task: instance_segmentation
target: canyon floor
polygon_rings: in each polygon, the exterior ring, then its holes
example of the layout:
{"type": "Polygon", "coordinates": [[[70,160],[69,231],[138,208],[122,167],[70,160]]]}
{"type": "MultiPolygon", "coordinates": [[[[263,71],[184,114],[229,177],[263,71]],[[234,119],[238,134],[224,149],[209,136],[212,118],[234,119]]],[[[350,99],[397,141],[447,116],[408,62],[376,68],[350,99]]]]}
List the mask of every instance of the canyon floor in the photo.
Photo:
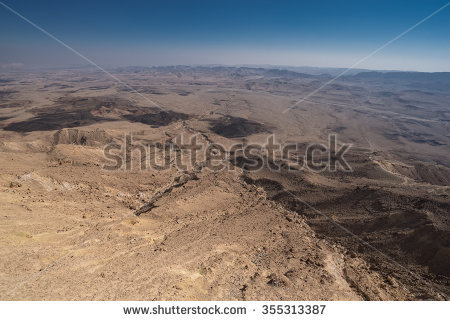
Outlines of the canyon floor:
{"type": "Polygon", "coordinates": [[[112,71],[127,87],[99,71],[80,69],[1,73],[0,80],[0,294],[1,300],[446,300],[450,293],[450,151],[449,120],[450,76],[445,73],[424,77],[422,73],[388,73],[366,72],[342,77],[304,101],[304,97],[331,79],[328,74],[315,75],[275,69],[222,67],[181,67],[125,68],[112,71]],[[245,155],[223,160],[230,168],[214,171],[207,169],[201,161],[181,171],[173,158],[167,168],[141,168],[142,156],[136,148],[130,152],[131,168],[104,169],[112,160],[105,157],[104,147],[110,144],[126,145],[127,134],[134,142],[173,150],[181,147],[177,137],[197,137],[204,146],[216,143],[225,146],[263,144],[271,134],[279,144],[294,144],[301,149],[311,144],[328,144],[329,134],[337,134],[338,145],[352,144],[345,156],[352,171],[315,171],[301,166],[300,151],[284,160],[268,155],[245,155]],[[281,164],[281,170],[250,170],[252,158],[281,164]]]}

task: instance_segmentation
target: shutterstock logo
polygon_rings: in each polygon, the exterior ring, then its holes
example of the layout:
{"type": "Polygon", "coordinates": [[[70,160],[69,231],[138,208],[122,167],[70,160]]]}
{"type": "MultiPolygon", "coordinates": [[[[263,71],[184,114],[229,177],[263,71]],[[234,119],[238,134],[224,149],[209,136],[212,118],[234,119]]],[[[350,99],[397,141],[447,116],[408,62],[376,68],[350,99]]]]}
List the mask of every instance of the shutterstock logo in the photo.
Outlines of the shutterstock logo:
{"type": "Polygon", "coordinates": [[[304,169],[315,172],[329,171],[333,172],[338,171],[351,172],[352,169],[346,160],[345,155],[351,147],[350,143],[338,145],[336,133],[329,135],[327,144],[316,143],[308,144],[278,144],[275,135],[267,136],[265,144],[255,143],[235,143],[228,146],[207,141],[198,135],[188,136],[180,134],[174,138],[161,142],[152,142],[144,144],[133,140],[132,135],[126,135],[122,143],[110,143],[104,146],[103,151],[105,163],[102,168],[109,171],[126,170],[154,170],[161,171],[173,168],[182,171],[193,169],[205,168],[211,171],[218,172],[226,170],[234,170],[238,167],[248,171],[258,171],[265,169],[272,171],[296,171],[304,169]]]}

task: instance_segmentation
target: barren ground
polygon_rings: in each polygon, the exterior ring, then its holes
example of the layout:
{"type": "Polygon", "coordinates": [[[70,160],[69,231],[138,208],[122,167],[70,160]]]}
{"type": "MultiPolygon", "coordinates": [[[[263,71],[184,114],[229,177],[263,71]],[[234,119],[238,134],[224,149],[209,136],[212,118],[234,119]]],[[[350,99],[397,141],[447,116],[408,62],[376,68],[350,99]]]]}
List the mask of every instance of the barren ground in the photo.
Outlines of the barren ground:
{"type": "MultiPolygon", "coordinates": [[[[1,74],[0,81],[0,291],[2,300],[411,300],[446,299],[450,293],[449,192],[450,179],[449,126],[449,86],[406,81],[395,78],[390,82],[358,75],[345,77],[287,112],[283,112],[299,99],[327,81],[327,77],[248,68],[166,68],[116,70],[116,75],[142,94],[137,94],[97,71],[83,70],[1,74]],[[199,168],[180,172],[173,166],[165,170],[139,169],[107,171],[101,168],[107,163],[103,154],[105,143],[123,143],[128,132],[136,142],[175,146],[177,134],[198,135],[203,142],[214,142],[226,145],[264,143],[268,134],[274,134],[278,143],[326,143],[329,133],[337,133],[339,142],[353,144],[347,156],[353,172],[314,172],[306,169],[275,172],[264,169],[254,173],[240,162],[233,171],[214,172],[199,168]],[[346,228],[347,232],[333,224],[328,218],[346,228]]],[[[132,153],[133,162],[140,156],[132,153]]]]}

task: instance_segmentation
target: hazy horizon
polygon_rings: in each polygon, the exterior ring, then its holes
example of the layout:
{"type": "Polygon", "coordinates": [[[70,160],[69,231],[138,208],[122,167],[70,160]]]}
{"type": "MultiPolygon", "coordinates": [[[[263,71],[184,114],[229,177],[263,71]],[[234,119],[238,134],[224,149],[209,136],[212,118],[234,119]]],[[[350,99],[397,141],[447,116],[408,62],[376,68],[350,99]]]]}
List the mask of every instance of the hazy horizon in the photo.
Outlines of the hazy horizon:
{"type": "MultiPolygon", "coordinates": [[[[450,73],[450,71],[425,71],[401,69],[386,69],[354,68],[343,67],[323,66],[299,65],[300,66],[290,65],[260,64],[212,64],[171,64],[149,65],[102,65],[101,67],[107,70],[134,68],[154,68],[177,67],[188,67],[192,68],[201,67],[215,68],[213,67],[236,68],[256,68],[271,69],[288,70],[300,73],[315,75],[326,74],[333,76],[346,70],[345,75],[350,75],[362,72],[381,72],[385,73],[390,72],[435,73],[450,73]]],[[[0,70],[7,72],[27,72],[51,70],[66,70],[77,69],[82,70],[91,69],[94,71],[101,71],[96,67],[90,64],[51,66],[31,66],[20,63],[12,63],[0,65],[0,70]]]]}
{"type": "MultiPolygon", "coordinates": [[[[211,3],[204,1],[185,2],[175,1],[169,3],[137,1],[118,3],[99,1],[92,3],[82,1],[68,4],[51,1],[32,3],[20,0],[2,2],[99,65],[107,67],[133,66],[202,65],[267,65],[330,68],[348,68],[446,4],[442,1],[398,1],[394,2],[380,1],[335,3],[331,1],[312,3],[285,1],[281,5],[265,1],[255,4],[232,1],[211,3]]],[[[356,69],[442,72],[450,70],[450,10],[448,6],[360,64],[356,69]]],[[[87,65],[85,61],[4,7],[0,5],[0,28],[4,31],[0,35],[0,66],[51,67],[61,68],[87,65]]]]}

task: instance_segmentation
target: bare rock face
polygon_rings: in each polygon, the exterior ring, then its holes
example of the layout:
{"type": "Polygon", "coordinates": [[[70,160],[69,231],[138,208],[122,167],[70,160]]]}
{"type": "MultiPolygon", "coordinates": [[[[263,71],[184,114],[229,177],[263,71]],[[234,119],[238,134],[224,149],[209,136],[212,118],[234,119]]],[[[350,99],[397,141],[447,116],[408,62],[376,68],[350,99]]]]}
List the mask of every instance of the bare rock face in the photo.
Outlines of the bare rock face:
{"type": "Polygon", "coordinates": [[[105,144],[111,142],[112,138],[103,130],[97,129],[91,131],[69,128],[59,130],[54,134],[53,139],[53,145],[64,144],[70,144],[90,146],[97,146],[105,144]]]}

